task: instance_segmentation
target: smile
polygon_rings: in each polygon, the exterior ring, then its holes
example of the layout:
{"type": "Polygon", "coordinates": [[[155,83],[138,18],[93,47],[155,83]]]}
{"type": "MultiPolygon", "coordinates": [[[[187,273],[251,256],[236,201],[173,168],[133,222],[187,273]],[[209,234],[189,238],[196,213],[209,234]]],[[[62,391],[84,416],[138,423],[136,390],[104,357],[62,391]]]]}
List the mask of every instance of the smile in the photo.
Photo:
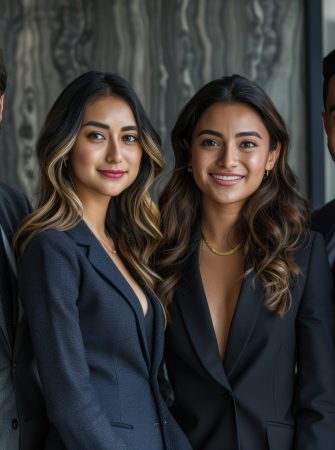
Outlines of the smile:
{"type": "Polygon", "coordinates": [[[209,174],[215,184],[222,186],[232,186],[244,179],[244,176],[235,174],[229,175],[218,174],[212,173],[213,174],[209,174]]]}
{"type": "Polygon", "coordinates": [[[242,179],[243,177],[239,175],[227,175],[211,174],[212,177],[218,180],[231,181],[236,181],[242,179]]]}
{"type": "Polygon", "coordinates": [[[117,170],[98,170],[99,173],[106,177],[111,178],[115,178],[113,179],[120,178],[126,173],[125,171],[117,170]]]}

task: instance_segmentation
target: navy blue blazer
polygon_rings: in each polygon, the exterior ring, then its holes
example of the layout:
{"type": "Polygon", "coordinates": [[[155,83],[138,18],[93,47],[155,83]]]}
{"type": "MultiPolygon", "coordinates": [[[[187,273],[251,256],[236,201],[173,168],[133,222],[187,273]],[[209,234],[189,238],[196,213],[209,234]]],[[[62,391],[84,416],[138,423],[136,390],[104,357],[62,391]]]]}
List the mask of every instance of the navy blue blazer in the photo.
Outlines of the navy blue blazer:
{"type": "Polygon", "coordinates": [[[21,263],[19,278],[19,287],[31,332],[48,413],[52,425],[45,449],[130,450],[190,450],[190,445],[168,410],[160,394],[157,377],[163,354],[164,338],[163,314],[159,302],[151,291],[145,291],[152,303],[154,312],[154,338],[152,355],[149,355],[145,334],[143,312],[136,295],[85,223],[81,221],[78,225],[65,232],[43,231],[28,244],[21,263]]]}
{"type": "Polygon", "coordinates": [[[166,362],[175,396],[173,413],[189,438],[192,446],[196,450],[335,450],[335,371],[334,326],[335,316],[332,279],[327,261],[322,237],[314,232],[295,256],[301,272],[296,283],[292,287],[292,307],[284,318],[264,308],[264,291],[258,279],[254,280],[254,272],[249,273],[243,280],[235,313],[231,325],[224,360],[221,360],[200,275],[198,250],[191,254],[185,263],[174,301],[170,308],[171,324],[168,328],[166,339],[166,362]]]}

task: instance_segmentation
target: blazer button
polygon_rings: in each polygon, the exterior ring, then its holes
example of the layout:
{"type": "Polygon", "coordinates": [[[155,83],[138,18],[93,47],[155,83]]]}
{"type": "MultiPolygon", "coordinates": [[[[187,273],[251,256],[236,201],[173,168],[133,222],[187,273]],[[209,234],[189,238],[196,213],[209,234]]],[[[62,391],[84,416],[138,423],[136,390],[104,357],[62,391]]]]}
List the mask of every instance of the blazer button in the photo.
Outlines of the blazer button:
{"type": "Polygon", "coordinates": [[[19,424],[18,420],[15,418],[12,420],[12,428],[15,430],[18,428],[19,424]]]}

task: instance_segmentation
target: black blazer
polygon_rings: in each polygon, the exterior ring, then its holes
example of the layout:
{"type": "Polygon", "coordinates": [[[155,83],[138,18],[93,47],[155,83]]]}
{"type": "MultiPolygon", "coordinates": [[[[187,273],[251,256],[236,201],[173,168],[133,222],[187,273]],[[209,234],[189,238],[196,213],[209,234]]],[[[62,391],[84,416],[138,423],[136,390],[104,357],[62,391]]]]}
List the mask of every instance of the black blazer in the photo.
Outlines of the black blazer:
{"type": "MultiPolygon", "coordinates": [[[[21,450],[39,450],[43,448],[48,421],[37,375],[32,346],[26,321],[21,306],[18,300],[14,278],[12,288],[8,292],[6,301],[12,308],[14,327],[14,342],[9,338],[8,325],[5,319],[3,300],[0,295],[0,394],[1,398],[0,405],[4,401],[6,405],[5,409],[0,410],[0,448],[13,450],[17,448],[21,450]]],[[[13,234],[22,218],[30,212],[30,206],[25,196],[0,182],[0,223],[8,241],[11,242],[13,234]]],[[[3,283],[7,283],[6,292],[11,283],[3,279],[3,272],[1,266],[0,286],[0,294],[2,291],[3,283]]],[[[8,257],[5,255],[1,255],[1,260],[8,257]]]]}
{"type": "Polygon", "coordinates": [[[195,450],[335,450],[335,385],[334,308],[332,280],[321,236],[313,233],[295,257],[302,272],[292,289],[293,306],[283,319],[263,307],[263,290],[256,278],[253,286],[254,273],[250,273],[243,281],[236,309],[231,326],[224,361],[221,361],[200,274],[198,248],[186,261],[175,299],[170,309],[171,323],[167,331],[166,344],[166,359],[168,371],[174,390],[175,398],[173,413],[189,438],[195,450]]]}
{"type": "Polygon", "coordinates": [[[81,222],[67,232],[47,231],[41,232],[29,243],[23,257],[20,270],[19,285],[31,332],[48,413],[52,426],[45,449],[96,450],[162,450],[190,449],[188,442],[168,410],[160,394],[157,379],[157,374],[163,356],[164,334],[163,314],[158,301],[150,291],[145,292],[152,302],[154,313],[154,338],[152,355],[149,354],[145,336],[144,317],[139,301],[131,288],[85,223],[81,222]]]}
{"type": "Polygon", "coordinates": [[[333,200],[314,212],[312,216],[312,226],[315,230],[320,232],[324,236],[326,243],[330,239],[335,232],[335,199],[333,200]]]}

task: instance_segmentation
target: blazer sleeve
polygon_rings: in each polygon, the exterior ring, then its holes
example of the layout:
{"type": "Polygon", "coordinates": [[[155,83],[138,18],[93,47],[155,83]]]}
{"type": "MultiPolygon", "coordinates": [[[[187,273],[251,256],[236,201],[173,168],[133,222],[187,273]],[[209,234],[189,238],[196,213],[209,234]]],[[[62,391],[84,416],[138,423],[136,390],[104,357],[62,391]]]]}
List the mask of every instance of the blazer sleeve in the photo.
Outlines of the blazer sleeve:
{"type": "Polygon", "coordinates": [[[296,325],[297,343],[297,383],[295,407],[296,419],[295,450],[333,450],[335,439],[335,375],[334,322],[335,318],[333,282],[328,263],[322,237],[316,233],[312,246],[303,295],[297,317],[296,325]]]}
{"type": "Polygon", "coordinates": [[[70,449],[94,450],[126,449],[125,443],[118,437],[101,408],[90,380],[89,368],[85,359],[85,350],[79,322],[79,312],[77,306],[81,274],[77,247],[65,233],[46,231],[38,235],[29,243],[22,259],[19,274],[19,289],[32,337],[37,363],[47,407],[48,415],[66,447],[70,449]]]}

